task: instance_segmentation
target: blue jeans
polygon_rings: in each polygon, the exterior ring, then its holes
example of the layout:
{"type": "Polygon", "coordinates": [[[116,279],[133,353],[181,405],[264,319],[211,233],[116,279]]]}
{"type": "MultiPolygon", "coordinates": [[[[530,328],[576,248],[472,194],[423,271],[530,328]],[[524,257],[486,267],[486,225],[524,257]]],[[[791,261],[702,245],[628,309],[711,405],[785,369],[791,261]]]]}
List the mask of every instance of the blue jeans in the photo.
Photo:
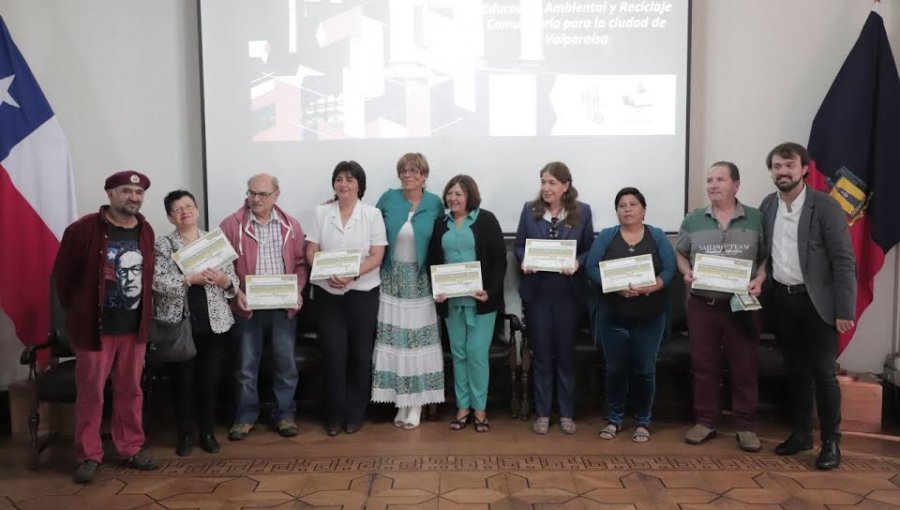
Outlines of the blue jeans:
{"type": "Polygon", "coordinates": [[[630,390],[635,412],[635,426],[649,427],[651,417],[651,412],[655,391],[656,361],[665,326],[665,315],[661,314],[655,317],[627,324],[619,324],[612,320],[608,322],[600,338],[606,362],[606,374],[605,381],[608,412],[607,418],[609,422],[619,425],[623,422],[627,397],[630,390]]]}
{"type": "Polygon", "coordinates": [[[283,310],[258,310],[253,312],[251,318],[236,317],[239,330],[239,366],[237,376],[237,398],[234,422],[254,424],[259,416],[260,409],[257,382],[264,335],[268,332],[271,336],[272,350],[273,391],[276,399],[277,409],[272,417],[275,422],[284,419],[294,419],[295,409],[295,394],[298,383],[298,375],[295,362],[296,320],[287,316],[287,312],[283,310]]]}

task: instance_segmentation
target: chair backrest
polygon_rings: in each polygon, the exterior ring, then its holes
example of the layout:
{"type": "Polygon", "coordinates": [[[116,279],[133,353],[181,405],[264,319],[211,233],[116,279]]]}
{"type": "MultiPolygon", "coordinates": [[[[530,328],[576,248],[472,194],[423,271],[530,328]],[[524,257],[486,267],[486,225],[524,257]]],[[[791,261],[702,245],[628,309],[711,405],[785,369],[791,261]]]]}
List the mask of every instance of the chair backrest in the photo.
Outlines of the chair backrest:
{"type": "Polygon", "coordinates": [[[71,347],[71,341],[69,333],[66,326],[66,313],[59,299],[55,279],[51,275],[50,288],[50,327],[48,339],[51,343],[50,348],[51,355],[55,357],[70,357],[74,356],[71,347]]]}
{"type": "Polygon", "coordinates": [[[687,306],[688,290],[681,274],[677,271],[669,285],[668,290],[671,307],[671,334],[676,336],[687,331],[687,306]]]}

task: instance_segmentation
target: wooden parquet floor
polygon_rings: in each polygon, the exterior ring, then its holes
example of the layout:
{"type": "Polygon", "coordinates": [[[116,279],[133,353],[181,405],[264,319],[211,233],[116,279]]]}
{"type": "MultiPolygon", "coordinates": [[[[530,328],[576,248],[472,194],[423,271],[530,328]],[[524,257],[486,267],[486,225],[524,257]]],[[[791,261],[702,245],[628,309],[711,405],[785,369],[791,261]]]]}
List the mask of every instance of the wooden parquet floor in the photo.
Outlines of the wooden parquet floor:
{"type": "Polygon", "coordinates": [[[566,437],[555,427],[548,436],[535,436],[526,422],[495,418],[490,434],[475,434],[470,427],[457,433],[448,430],[446,422],[425,422],[415,431],[402,431],[387,423],[368,423],[359,434],[329,438],[314,422],[301,422],[301,435],[287,440],[260,426],[243,442],[225,442],[225,429],[219,431],[223,451],[213,456],[197,449],[191,457],[175,458],[169,433],[150,437],[150,452],[162,461],[159,471],[139,472],[118,467],[111,453],[94,485],[76,486],[69,480],[73,462],[69,441],[62,439],[44,457],[40,471],[27,470],[23,446],[0,442],[0,463],[0,510],[131,509],[361,509],[846,509],[900,509],[900,439],[889,436],[844,435],[844,463],[837,471],[823,472],[814,469],[815,451],[791,457],[778,457],[771,451],[786,431],[773,423],[762,427],[763,453],[742,453],[727,428],[705,445],[689,446],[681,441],[689,423],[656,424],[651,442],[640,445],[631,442],[628,428],[611,442],[597,437],[600,419],[580,420],[578,434],[566,437]]]}

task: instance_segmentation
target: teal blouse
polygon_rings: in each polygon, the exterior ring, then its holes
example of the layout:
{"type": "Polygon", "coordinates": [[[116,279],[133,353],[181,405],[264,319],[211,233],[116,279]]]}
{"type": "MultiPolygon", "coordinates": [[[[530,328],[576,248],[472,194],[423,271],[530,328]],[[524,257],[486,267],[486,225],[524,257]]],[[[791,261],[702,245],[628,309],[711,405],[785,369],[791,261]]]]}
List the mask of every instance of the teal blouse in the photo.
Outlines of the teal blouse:
{"type": "MultiPolygon", "coordinates": [[[[415,241],[417,260],[420,272],[427,270],[426,261],[428,247],[433,231],[435,221],[444,213],[443,203],[439,197],[432,193],[425,191],[422,199],[411,220],[415,241]]],[[[388,245],[382,266],[390,269],[393,259],[393,249],[398,233],[408,218],[412,205],[404,196],[401,189],[392,189],[385,192],[379,199],[376,206],[382,212],[386,230],[388,245]]]]}
{"type": "MultiPolygon", "coordinates": [[[[443,236],[441,241],[446,264],[476,261],[475,240],[474,235],[470,227],[478,217],[479,209],[475,208],[465,217],[461,226],[457,225],[451,213],[446,215],[445,221],[449,230],[443,236]]],[[[473,310],[466,310],[467,320],[472,314],[477,303],[472,296],[462,296],[448,299],[448,304],[451,308],[460,307],[473,310]]]]}

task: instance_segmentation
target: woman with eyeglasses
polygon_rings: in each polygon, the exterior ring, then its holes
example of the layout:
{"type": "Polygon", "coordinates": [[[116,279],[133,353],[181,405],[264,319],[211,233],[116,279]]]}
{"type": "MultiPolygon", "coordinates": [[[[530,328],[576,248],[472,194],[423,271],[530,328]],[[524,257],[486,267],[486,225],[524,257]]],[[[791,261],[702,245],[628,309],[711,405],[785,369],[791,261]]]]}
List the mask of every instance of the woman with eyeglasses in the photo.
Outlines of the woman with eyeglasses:
{"type": "Polygon", "coordinates": [[[235,322],[228,300],[235,297],[238,283],[232,264],[227,264],[221,269],[208,269],[188,277],[182,273],[172,258],[172,254],[206,233],[197,226],[198,211],[194,197],[189,191],[175,190],[166,195],[164,202],[167,218],[175,227],[174,231],[155,240],[155,272],[152,286],[153,290],[154,319],[171,323],[179,322],[183,318],[185,298],[188,302],[192,332],[197,352],[195,357],[186,361],[169,363],[177,428],[176,456],[187,456],[192,452],[195,435],[199,434],[199,445],[205,452],[214,453],[219,452],[219,445],[214,435],[215,411],[228,331],[235,322]]]}
{"type": "Polygon", "coordinates": [[[379,210],[361,201],[366,189],[366,174],[357,161],[341,161],[331,174],[335,199],[315,208],[315,220],[307,236],[306,259],[313,262],[318,251],[357,249],[361,250],[361,262],[358,276],[337,276],[311,281],[318,289],[314,297],[318,318],[318,337],[323,348],[327,381],[326,390],[325,430],[328,436],[335,436],[342,430],[349,435],[359,431],[364,420],[371,389],[371,363],[379,303],[380,267],[387,243],[383,219],[379,210]]]}
{"type": "Polygon", "coordinates": [[[635,413],[635,429],[631,439],[636,443],[646,443],[650,438],[649,428],[654,395],[657,354],[667,326],[668,286],[677,270],[675,251],[661,229],[645,224],[646,202],[644,195],[637,188],[627,187],[617,192],[614,203],[619,225],[602,230],[597,236],[586,258],[586,273],[601,292],[592,320],[592,328],[602,347],[606,365],[605,385],[607,408],[607,423],[599,432],[601,438],[612,440],[622,428],[626,401],[630,393],[635,413]],[[603,292],[599,263],[604,261],[651,254],[656,279],[652,284],[638,287],[633,286],[617,292],[603,292]]]}
{"type": "Polygon", "coordinates": [[[579,321],[585,310],[585,288],[582,269],[594,236],[590,206],[578,201],[569,168],[563,162],[550,162],[540,170],[540,191],[535,200],[526,203],[522,211],[516,235],[515,254],[522,270],[519,291],[522,300],[534,357],[533,362],[534,399],[537,416],[531,427],[536,434],[547,434],[549,430],[553,390],[555,382],[560,428],[564,434],[574,434],[577,428],[573,418],[575,377],[574,356],[575,337],[579,321]],[[537,272],[527,266],[524,260],[527,239],[555,239],[576,241],[576,257],[571,266],[560,272],[537,272]]]}
{"type": "Polygon", "coordinates": [[[452,358],[457,410],[455,418],[450,425],[451,430],[461,430],[473,419],[475,432],[488,432],[491,427],[486,415],[486,406],[489,377],[489,353],[498,311],[503,309],[503,282],[506,269],[506,252],[501,228],[497,219],[490,211],[480,208],[481,198],[476,182],[468,175],[457,175],[449,180],[444,191],[444,206],[450,211],[436,221],[429,251],[429,263],[433,265],[479,261],[481,266],[482,290],[470,296],[448,298],[442,294],[436,297],[438,314],[443,318],[447,330],[452,358]]]}
{"type": "Polygon", "coordinates": [[[428,162],[421,153],[408,153],[401,157],[396,166],[401,188],[388,190],[381,196],[376,206],[382,213],[387,234],[388,248],[381,267],[382,282],[373,363],[372,401],[378,403],[394,403],[398,410],[393,422],[395,426],[409,430],[419,426],[422,405],[444,402],[443,356],[434,301],[431,294],[429,274],[426,261],[435,221],[444,212],[442,200],[436,195],[425,190],[425,183],[429,173],[428,162]]]}

